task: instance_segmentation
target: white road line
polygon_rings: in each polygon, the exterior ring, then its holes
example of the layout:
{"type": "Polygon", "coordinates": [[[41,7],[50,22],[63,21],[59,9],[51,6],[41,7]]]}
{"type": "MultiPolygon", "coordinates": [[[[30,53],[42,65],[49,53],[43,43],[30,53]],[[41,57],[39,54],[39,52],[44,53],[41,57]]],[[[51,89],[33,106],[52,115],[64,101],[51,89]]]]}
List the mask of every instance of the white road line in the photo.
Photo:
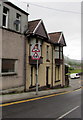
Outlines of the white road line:
{"type": "Polygon", "coordinates": [[[78,106],[74,108],[69,111],[58,118],[57,120],[59,120],[67,115],[78,108],[80,106],[78,106]]]}

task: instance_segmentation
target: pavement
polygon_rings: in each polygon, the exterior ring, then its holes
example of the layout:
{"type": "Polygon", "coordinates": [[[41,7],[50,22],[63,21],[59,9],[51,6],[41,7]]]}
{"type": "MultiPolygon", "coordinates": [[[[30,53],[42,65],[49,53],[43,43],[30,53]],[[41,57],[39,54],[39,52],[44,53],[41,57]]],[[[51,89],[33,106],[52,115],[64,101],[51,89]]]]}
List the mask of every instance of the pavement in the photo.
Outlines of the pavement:
{"type": "Polygon", "coordinates": [[[25,99],[29,99],[30,98],[42,96],[51,94],[55,94],[63,92],[71,91],[81,88],[81,78],[77,79],[70,79],[70,83],[69,87],[65,88],[55,89],[51,89],[42,91],[38,91],[38,95],[37,96],[35,91],[33,92],[26,92],[14,94],[10,94],[0,95],[0,103],[3,103],[16,101],[25,99]]]}

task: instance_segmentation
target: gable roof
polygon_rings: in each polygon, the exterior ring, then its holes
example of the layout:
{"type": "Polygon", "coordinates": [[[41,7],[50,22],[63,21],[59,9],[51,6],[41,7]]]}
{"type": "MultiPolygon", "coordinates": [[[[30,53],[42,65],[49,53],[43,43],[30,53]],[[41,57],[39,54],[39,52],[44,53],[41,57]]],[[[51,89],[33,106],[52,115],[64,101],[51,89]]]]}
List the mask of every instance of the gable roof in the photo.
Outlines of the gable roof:
{"type": "Polygon", "coordinates": [[[64,46],[66,46],[66,44],[64,36],[62,32],[53,32],[55,33],[50,33],[48,34],[50,38],[50,41],[54,44],[60,44],[64,46]]]}
{"type": "Polygon", "coordinates": [[[28,30],[28,35],[37,35],[42,37],[48,39],[48,34],[46,30],[42,20],[40,19],[32,21],[30,21],[28,23],[28,28],[29,32],[28,30]]]}
{"type": "Polygon", "coordinates": [[[32,21],[27,22],[29,23],[28,24],[29,33],[33,33],[34,30],[40,21],[40,19],[32,21]]]}

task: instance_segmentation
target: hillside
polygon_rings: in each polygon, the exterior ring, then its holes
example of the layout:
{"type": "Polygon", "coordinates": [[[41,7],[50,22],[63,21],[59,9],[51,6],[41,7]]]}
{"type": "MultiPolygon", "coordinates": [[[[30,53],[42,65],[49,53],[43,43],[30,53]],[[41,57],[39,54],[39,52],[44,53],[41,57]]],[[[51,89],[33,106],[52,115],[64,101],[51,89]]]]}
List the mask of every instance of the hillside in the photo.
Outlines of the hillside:
{"type": "Polygon", "coordinates": [[[80,65],[81,61],[81,60],[72,59],[68,58],[70,57],[64,56],[65,63],[72,62],[79,63],[80,65]]]}
{"type": "Polygon", "coordinates": [[[81,60],[70,59],[69,57],[64,56],[64,60],[66,64],[68,64],[73,67],[81,67],[81,60]]]}

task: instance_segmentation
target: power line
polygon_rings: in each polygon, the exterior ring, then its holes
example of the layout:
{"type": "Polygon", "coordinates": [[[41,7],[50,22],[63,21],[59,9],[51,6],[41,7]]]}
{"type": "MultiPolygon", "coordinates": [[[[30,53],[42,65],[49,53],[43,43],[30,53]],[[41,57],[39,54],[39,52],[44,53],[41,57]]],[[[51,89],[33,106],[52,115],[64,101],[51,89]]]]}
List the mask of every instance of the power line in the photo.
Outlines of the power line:
{"type": "Polygon", "coordinates": [[[47,9],[56,11],[61,12],[71,13],[76,14],[81,14],[83,13],[72,11],[68,11],[60,9],[57,9],[49,7],[36,4],[31,3],[23,2],[24,3],[30,4],[35,6],[47,9]]]}

